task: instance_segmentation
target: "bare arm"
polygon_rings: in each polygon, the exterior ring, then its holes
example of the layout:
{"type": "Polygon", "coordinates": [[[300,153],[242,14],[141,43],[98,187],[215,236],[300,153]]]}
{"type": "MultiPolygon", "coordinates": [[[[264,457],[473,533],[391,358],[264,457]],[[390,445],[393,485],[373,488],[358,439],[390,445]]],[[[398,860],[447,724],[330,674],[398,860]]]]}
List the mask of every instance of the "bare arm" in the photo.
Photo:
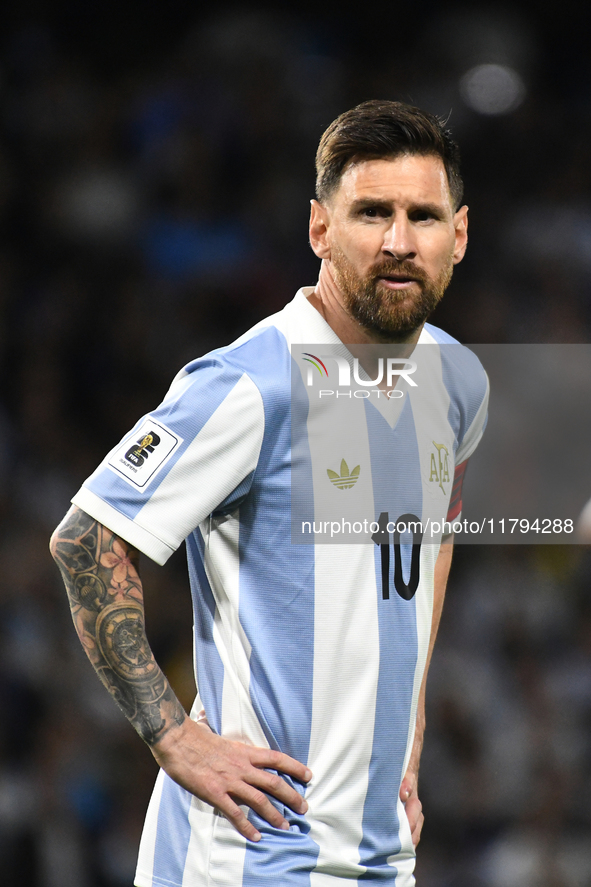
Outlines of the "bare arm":
{"type": "Polygon", "coordinates": [[[418,844],[424,820],[421,803],[418,797],[418,773],[424,738],[425,722],[425,697],[427,676],[438,630],[441,617],[447,582],[450,569],[454,545],[450,542],[441,546],[435,566],[433,614],[428,654],[419,696],[414,742],[407,770],[400,789],[400,798],[405,804],[414,844],[418,844]]]}
{"type": "Polygon", "coordinates": [[[312,777],[304,765],[279,752],[229,741],[213,733],[206,723],[194,723],[186,714],[154,657],[146,637],[142,586],[138,571],[139,552],[74,505],[52,536],[51,551],[61,571],[69,598],[73,621],[84,649],[101,680],[142,738],[150,747],[158,763],[184,788],[222,811],[242,835],[256,841],[261,836],[237,804],[246,803],[274,826],[287,829],[289,825],[264,794],[268,793],[298,812],[305,813],[306,801],[279,776],[263,769],[268,768],[287,773],[304,783],[312,777]]]}
{"type": "Polygon", "coordinates": [[[139,572],[139,553],[109,530],[77,508],[73,508],[53,535],[51,543],[52,554],[61,571],[68,595],[73,621],[85,651],[99,677],[141,737],[152,747],[171,727],[183,725],[186,714],[154,658],[145,634],[143,595],[139,572]]]}

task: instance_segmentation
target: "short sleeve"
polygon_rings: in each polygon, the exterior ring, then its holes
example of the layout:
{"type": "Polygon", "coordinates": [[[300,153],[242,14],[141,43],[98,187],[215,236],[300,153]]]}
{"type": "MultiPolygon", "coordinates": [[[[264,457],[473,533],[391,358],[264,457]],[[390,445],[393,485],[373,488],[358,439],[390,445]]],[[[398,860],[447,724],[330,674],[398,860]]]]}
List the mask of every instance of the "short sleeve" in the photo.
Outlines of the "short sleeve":
{"type": "Polygon", "coordinates": [[[484,391],[481,402],[474,417],[458,445],[456,453],[456,464],[458,465],[466,461],[475,451],[481,439],[487,424],[489,393],[489,385],[488,378],[482,369],[482,374],[485,380],[484,391]]]}
{"type": "Polygon", "coordinates": [[[163,564],[197,526],[223,503],[231,503],[233,495],[244,496],[248,491],[258,460],[264,432],[264,409],[260,391],[248,374],[224,362],[223,358],[211,356],[191,364],[191,371],[178,376],[163,403],[140,421],[107,456],[71,501],[159,564],[163,564]]]}
{"type": "Polygon", "coordinates": [[[470,457],[476,449],[486,427],[489,396],[489,382],[488,377],[479,359],[471,350],[450,339],[439,344],[443,379],[450,398],[448,417],[456,439],[454,446],[455,454],[455,464],[459,465],[470,457]]]}

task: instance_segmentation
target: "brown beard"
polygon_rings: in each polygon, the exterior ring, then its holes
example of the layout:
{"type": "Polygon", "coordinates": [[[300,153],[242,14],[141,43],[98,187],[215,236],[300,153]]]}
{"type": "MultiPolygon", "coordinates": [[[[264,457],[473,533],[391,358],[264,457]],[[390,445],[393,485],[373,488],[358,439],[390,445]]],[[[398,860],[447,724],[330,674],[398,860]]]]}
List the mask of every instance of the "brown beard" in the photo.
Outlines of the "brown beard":
{"type": "Polygon", "coordinates": [[[432,279],[419,267],[410,261],[388,260],[373,266],[365,277],[358,276],[341,250],[333,245],[331,256],[336,281],[344,297],[344,305],[349,314],[368,332],[378,336],[383,341],[400,342],[422,325],[440,301],[452,277],[453,265],[452,255],[436,279],[432,279]],[[407,275],[415,280],[419,291],[417,295],[412,294],[412,304],[402,305],[410,294],[407,290],[403,292],[379,287],[380,278],[389,275],[407,275]]]}

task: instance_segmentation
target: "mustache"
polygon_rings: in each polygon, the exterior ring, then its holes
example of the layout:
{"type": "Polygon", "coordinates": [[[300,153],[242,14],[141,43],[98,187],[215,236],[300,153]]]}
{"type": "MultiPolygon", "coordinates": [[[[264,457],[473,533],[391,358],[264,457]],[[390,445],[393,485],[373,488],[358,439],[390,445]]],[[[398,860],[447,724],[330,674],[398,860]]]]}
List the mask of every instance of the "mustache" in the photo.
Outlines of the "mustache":
{"type": "Polygon", "coordinates": [[[383,262],[374,264],[371,269],[371,276],[375,279],[382,277],[406,277],[424,283],[428,280],[427,276],[423,269],[415,265],[412,261],[406,260],[399,262],[392,260],[388,260],[383,262]]]}

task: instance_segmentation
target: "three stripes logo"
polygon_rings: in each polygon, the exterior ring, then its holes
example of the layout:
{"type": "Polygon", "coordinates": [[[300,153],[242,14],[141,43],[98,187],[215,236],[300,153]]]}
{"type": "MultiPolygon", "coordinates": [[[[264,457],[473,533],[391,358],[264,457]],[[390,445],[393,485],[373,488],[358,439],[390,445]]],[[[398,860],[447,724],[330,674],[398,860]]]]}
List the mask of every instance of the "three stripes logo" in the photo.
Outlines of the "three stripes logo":
{"type": "Polygon", "coordinates": [[[349,489],[353,487],[359,478],[360,470],[360,465],[358,465],[350,471],[346,461],[343,458],[340,465],[340,475],[336,472],[330,469],[327,469],[327,474],[332,484],[340,489],[349,489]]]}

